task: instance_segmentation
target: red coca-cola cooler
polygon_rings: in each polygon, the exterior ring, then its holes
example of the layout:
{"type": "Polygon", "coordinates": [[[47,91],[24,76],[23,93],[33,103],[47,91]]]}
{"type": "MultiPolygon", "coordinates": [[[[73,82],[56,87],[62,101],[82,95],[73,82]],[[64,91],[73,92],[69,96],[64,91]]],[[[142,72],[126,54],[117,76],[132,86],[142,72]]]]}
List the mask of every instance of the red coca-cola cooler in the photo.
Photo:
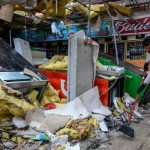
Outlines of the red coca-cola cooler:
{"type": "MultiPolygon", "coordinates": [[[[40,70],[41,73],[46,77],[47,77],[47,78],[52,86],[57,90],[59,90],[59,94],[60,98],[66,98],[67,96],[67,72],[62,72],[47,70],[40,70]]],[[[109,81],[105,79],[100,78],[96,78],[95,81],[95,86],[98,86],[99,93],[101,94],[105,92],[105,94],[100,97],[101,101],[104,105],[108,106],[109,102],[109,94],[107,90],[108,90],[109,86],[109,81]]]]}

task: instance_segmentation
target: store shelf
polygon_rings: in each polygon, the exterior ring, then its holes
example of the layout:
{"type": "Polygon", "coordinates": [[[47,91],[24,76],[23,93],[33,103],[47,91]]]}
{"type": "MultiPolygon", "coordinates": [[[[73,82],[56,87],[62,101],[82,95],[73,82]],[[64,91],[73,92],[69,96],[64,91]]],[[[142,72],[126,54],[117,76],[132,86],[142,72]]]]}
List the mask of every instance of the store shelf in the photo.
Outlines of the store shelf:
{"type": "MultiPolygon", "coordinates": [[[[146,54],[144,50],[144,48],[142,44],[142,40],[133,40],[127,41],[127,40],[122,42],[118,42],[117,44],[118,50],[118,55],[120,59],[127,60],[139,60],[143,59],[143,61],[146,57],[146,54]]],[[[116,55],[115,52],[115,47],[113,42],[107,42],[107,46],[106,53],[107,54],[114,56],[116,55]]]]}
{"type": "Polygon", "coordinates": [[[46,52],[46,56],[47,58],[51,58],[53,55],[60,54],[66,55],[68,52],[68,42],[61,40],[63,41],[57,41],[49,42],[51,41],[46,41],[36,42],[38,41],[34,42],[30,42],[31,49],[34,51],[44,51],[46,52]]]}
{"type": "Polygon", "coordinates": [[[146,57],[146,56],[143,45],[142,46],[142,41],[131,41],[133,42],[128,42],[127,45],[127,59],[133,60],[140,59],[145,59],[146,57]]]}
{"type": "MultiPolygon", "coordinates": [[[[124,55],[125,47],[124,43],[117,43],[118,55],[120,59],[124,59],[124,55]]],[[[107,48],[107,54],[114,56],[116,55],[115,52],[115,47],[114,43],[108,43],[107,48]]]]}
{"type": "Polygon", "coordinates": [[[53,42],[57,42],[68,41],[68,39],[61,39],[57,40],[58,39],[54,40],[47,40],[35,41],[28,41],[31,43],[39,43],[48,42],[52,43],[53,42]]]}

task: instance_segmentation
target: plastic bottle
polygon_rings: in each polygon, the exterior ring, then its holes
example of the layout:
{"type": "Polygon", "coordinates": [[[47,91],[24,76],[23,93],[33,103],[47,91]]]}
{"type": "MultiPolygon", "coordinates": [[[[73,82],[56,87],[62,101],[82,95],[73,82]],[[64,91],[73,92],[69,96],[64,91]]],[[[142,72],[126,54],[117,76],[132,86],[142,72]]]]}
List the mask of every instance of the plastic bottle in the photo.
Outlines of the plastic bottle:
{"type": "Polygon", "coordinates": [[[52,139],[44,133],[39,133],[39,135],[37,135],[30,137],[31,140],[38,141],[50,141],[52,139]]]}

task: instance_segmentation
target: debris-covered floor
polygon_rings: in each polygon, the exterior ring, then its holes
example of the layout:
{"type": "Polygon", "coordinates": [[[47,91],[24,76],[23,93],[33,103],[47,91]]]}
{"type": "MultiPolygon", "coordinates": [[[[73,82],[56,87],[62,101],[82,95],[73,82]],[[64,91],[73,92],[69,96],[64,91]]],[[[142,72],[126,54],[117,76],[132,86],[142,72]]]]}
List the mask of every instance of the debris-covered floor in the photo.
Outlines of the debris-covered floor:
{"type": "Polygon", "coordinates": [[[150,107],[148,110],[144,110],[141,108],[139,108],[139,112],[145,117],[144,119],[139,121],[140,122],[133,122],[132,125],[135,131],[135,138],[133,139],[128,137],[121,133],[117,132],[114,130],[113,130],[108,133],[103,133],[100,131],[96,131],[96,133],[94,136],[94,137],[88,139],[82,142],[81,142],[80,146],[81,150],[95,150],[93,149],[100,150],[150,150],[150,107]]]}
{"type": "MultiPolygon", "coordinates": [[[[132,127],[134,128],[135,132],[135,137],[134,139],[130,138],[122,133],[119,132],[115,130],[118,126],[117,125],[108,132],[106,133],[102,132],[99,128],[95,130],[91,137],[88,138],[82,141],[80,141],[74,140],[70,142],[71,144],[71,146],[77,145],[78,144],[81,150],[150,150],[150,129],[149,131],[150,123],[150,108],[147,109],[149,110],[144,110],[143,108],[139,108],[139,112],[144,116],[144,119],[143,120],[139,120],[135,119],[134,121],[136,122],[132,122],[132,127]]],[[[23,143],[19,146],[13,148],[13,149],[22,150],[48,150],[52,149],[49,147],[51,146],[49,142],[42,144],[44,142],[40,141],[36,141],[32,140],[27,142],[27,141],[22,142],[22,140],[21,139],[17,139],[18,143],[21,142],[23,143]]],[[[10,143],[8,142],[4,144],[11,149],[12,148],[14,143],[10,143]]],[[[19,131],[22,135],[24,134],[26,134],[19,130],[15,133],[19,134],[19,131]]],[[[34,132],[36,133],[37,132],[33,130],[29,131],[28,129],[29,134],[33,132],[34,132]]],[[[0,148],[1,149],[5,149],[2,144],[0,148]]],[[[67,149],[70,150],[78,150],[78,148],[76,149],[67,149]]],[[[10,126],[7,127],[7,124],[5,124],[8,129],[9,127],[10,126]]]]}
{"type": "MultiPolygon", "coordinates": [[[[123,98],[119,98],[115,97],[113,100],[114,105],[111,107],[105,106],[100,102],[98,89],[97,87],[93,88],[71,101],[56,108],[48,109],[42,106],[38,105],[37,101],[35,100],[36,105],[30,103],[24,99],[20,98],[16,94],[21,94],[16,91],[6,86],[1,85],[0,88],[1,111],[0,136],[0,149],[32,150],[95,150],[93,149],[102,150],[150,150],[150,132],[149,128],[150,124],[150,103],[143,109],[142,107],[138,108],[137,106],[131,121],[131,125],[135,131],[135,135],[134,139],[127,136],[121,132],[118,131],[121,125],[125,123],[123,120],[124,116],[126,123],[130,112],[131,107],[134,103],[134,99],[127,94],[125,94],[123,98]]],[[[32,97],[35,95],[33,93],[32,97]]]]}

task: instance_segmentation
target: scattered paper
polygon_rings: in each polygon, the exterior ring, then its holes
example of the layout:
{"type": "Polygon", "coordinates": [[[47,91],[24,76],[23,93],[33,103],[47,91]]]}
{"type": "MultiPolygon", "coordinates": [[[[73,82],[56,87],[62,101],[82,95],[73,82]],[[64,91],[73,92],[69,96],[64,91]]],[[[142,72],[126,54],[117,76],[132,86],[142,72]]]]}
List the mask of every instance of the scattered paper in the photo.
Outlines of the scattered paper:
{"type": "Polygon", "coordinates": [[[79,143],[73,146],[69,146],[64,149],[66,150],[80,150],[80,147],[79,143]]]}
{"type": "Polygon", "coordinates": [[[120,109],[117,102],[118,98],[119,97],[114,97],[113,100],[114,105],[115,109],[119,110],[120,109]]]}
{"type": "Polygon", "coordinates": [[[97,119],[99,122],[100,120],[100,122],[104,120],[105,116],[100,114],[92,114],[92,117],[97,119]]]}
{"type": "Polygon", "coordinates": [[[96,114],[100,114],[105,116],[109,116],[113,113],[109,110],[109,108],[103,105],[99,99],[99,94],[98,87],[94,87],[80,96],[76,98],[72,101],[63,106],[62,107],[51,110],[48,110],[44,111],[44,115],[46,116],[50,114],[57,114],[64,115],[68,115],[72,117],[72,119],[80,119],[85,118],[91,115],[92,115],[92,113],[96,114]]]}
{"type": "Polygon", "coordinates": [[[30,127],[35,128],[39,130],[41,125],[41,123],[33,121],[31,121],[31,123],[29,125],[30,127]]]}
{"type": "Polygon", "coordinates": [[[68,142],[68,135],[63,135],[56,137],[51,140],[51,148],[52,150],[56,148],[56,147],[62,145],[60,146],[65,146],[68,142]]]}
{"type": "Polygon", "coordinates": [[[135,111],[134,110],[134,115],[139,118],[141,119],[145,119],[144,118],[139,112],[135,111]]]}
{"type": "Polygon", "coordinates": [[[48,114],[45,118],[44,114],[44,110],[38,109],[40,110],[36,109],[38,110],[33,110],[29,111],[26,113],[26,117],[25,117],[29,126],[33,128],[35,128],[40,131],[46,133],[47,131],[53,134],[54,133],[59,129],[64,127],[67,122],[71,119],[71,116],[59,114],[48,114]]]}
{"type": "Polygon", "coordinates": [[[108,128],[105,122],[106,121],[103,121],[99,123],[100,129],[104,132],[108,132],[108,128]]]}
{"type": "Polygon", "coordinates": [[[99,114],[106,116],[110,116],[112,113],[109,109],[108,107],[101,105],[103,106],[98,107],[100,108],[94,109],[93,108],[92,113],[99,114]]]}
{"type": "Polygon", "coordinates": [[[134,101],[135,100],[131,97],[130,97],[128,93],[125,93],[124,96],[124,101],[127,107],[129,107],[134,101]]]}
{"type": "Polygon", "coordinates": [[[12,121],[12,124],[16,126],[18,128],[26,128],[24,127],[28,126],[26,121],[25,120],[20,118],[14,117],[12,121]]]}
{"type": "Polygon", "coordinates": [[[63,106],[52,110],[48,110],[44,111],[44,115],[47,116],[50,114],[66,115],[68,115],[72,117],[72,119],[78,119],[85,118],[89,116],[90,116],[90,114],[86,108],[83,104],[78,97],[76,98],[72,101],[68,103],[63,106]]]}
{"type": "Polygon", "coordinates": [[[100,95],[99,94],[98,87],[95,87],[91,89],[85,93],[80,96],[79,97],[79,98],[83,103],[87,110],[91,113],[100,114],[105,116],[109,116],[113,113],[107,108],[109,107],[104,106],[99,99],[100,95]]]}
{"type": "Polygon", "coordinates": [[[82,102],[86,108],[89,112],[92,112],[93,109],[100,108],[101,105],[102,107],[102,104],[100,100],[99,99],[99,94],[98,87],[95,87],[91,89],[80,96],[79,97],[79,98],[82,102]]]}

